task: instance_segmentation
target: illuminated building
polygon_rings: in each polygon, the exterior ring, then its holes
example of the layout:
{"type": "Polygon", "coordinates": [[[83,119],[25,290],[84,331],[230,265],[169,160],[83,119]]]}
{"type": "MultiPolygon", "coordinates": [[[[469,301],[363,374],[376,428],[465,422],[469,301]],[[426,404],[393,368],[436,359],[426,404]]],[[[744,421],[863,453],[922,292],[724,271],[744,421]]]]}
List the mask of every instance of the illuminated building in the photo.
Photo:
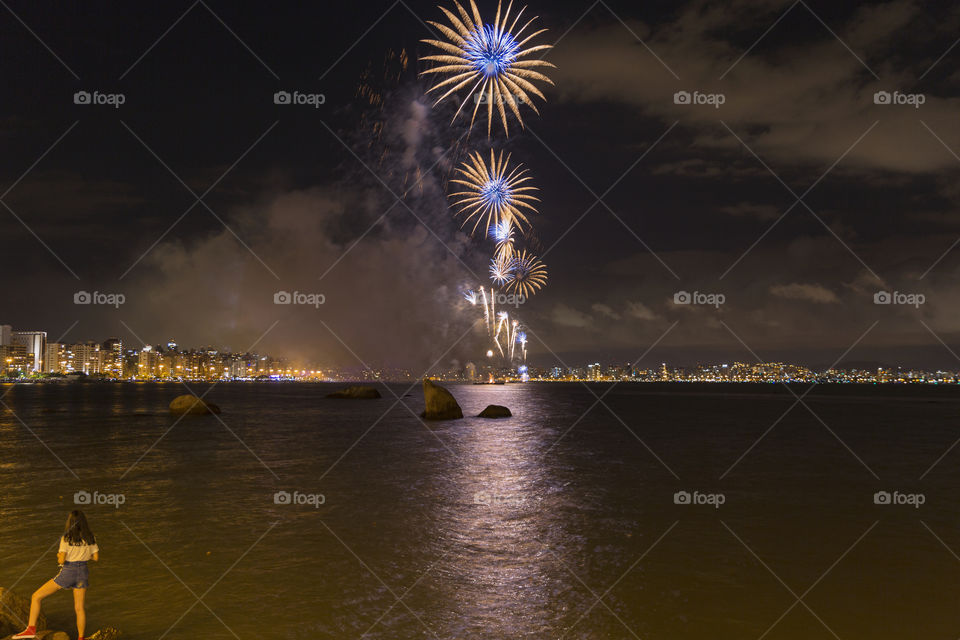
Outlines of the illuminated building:
{"type": "Polygon", "coordinates": [[[66,347],[63,343],[55,342],[48,342],[46,345],[44,358],[43,371],[46,373],[67,373],[68,371],[63,366],[66,347]]]}
{"type": "Polygon", "coordinates": [[[123,377],[124,371],[124,358],[122,341],[120,338],[112,337],[104,341],[101,346],[100,355],[100,373],[105,376],[118,379],[123,377]]]}
{"type": "Polygon", "coordinates": [[[26,350],[28,357],[27,365],[29,373],[41,373],[43,370],[43,362],[45,354],[45,346],[47,334],[43,331],[13,331],[11,335],[12,343],[23,345],[26,350]]]}
{"type": "Polygon", "coordinates": [[[139,354],[138,371],[136,375],[137,379],[151,379],[156,378],[160,370],[159,368],[161,358],[157,351],[148,345],[143,347],[139,354]]]}
{"type": "Polygon", "coordinates": [[[25,347],[19,344],[11,344],[9,345],[0,345],[0,373],[5,377],[9,377],[18,376],[27,372],[28,364],[28,356],[25,347]]]}
{"type": "Polygon", "coordinates": [[[72,372],[81,372],[88,375],[100,374],[100,344],[89,340],[88,342],[75,344],[70,345],[69,349],[73,354],[74,359],[72,372]]]}

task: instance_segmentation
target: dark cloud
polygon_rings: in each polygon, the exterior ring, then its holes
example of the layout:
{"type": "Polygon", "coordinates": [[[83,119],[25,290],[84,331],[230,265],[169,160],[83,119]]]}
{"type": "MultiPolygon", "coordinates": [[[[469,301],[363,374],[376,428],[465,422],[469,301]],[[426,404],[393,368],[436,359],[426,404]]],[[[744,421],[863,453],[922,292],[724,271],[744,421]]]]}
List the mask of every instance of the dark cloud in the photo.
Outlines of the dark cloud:
{"type": "MultiPolygon", "coordinates": [[[[558,66],[557,83],[560,99],[573,102],[618,101],[639,108],[644,114],[697,128],[694,149],[740,155],[745,151],[736,137],[720,124],[721,120],[775,167],[801,162],[826,168],[838,160],[876,121],[880,124],[843,159],[845,167],[921,172],[955,169],[957,161],[936,138],[954,149],[960,148],[960,134],[952,124],[959,102],[953,95],[937,95],[935,87],[916,87],[918,78],[934,60],[901,60],[890,56],[903,32],[917,33],[923,28],[921,7],[912,1],[862,7],[833,29],[852,52],[824,27],[799,42],[789,33],[798,21],[811,18],[800,4],[744,58],[744,48],[730,37],[742,30],[747,5],[757,39],[776,17],[763,15],[772,3],[738,3],[720,10],[715,3],[693,2],[673,20],[653,27],[628,20],[629,30],[617,22],[574,31],[561,42],[552,58],[558,66]],[[913,93],[927,91],[922,107],[873,104],[876,91],[913,93]],[[706,105],[676,104],[673,95],[679,91],[725,95],[725,102],[717,108],[706,105]],[[650,48],[639,46],[632,31],[644,39],[650,48]]],[[[692,169],[708,161],[688,158],[676,168],[694,176],[692,169]]],[[[701,169],[700,175],[716,175],[701,169]]]]}
{"type": "Polygon", "coordinates": [[[790,283],[791,284],[776,285],[770,286],[770,293],[776,296],[788,299],[807,301],[822,304],[838,303],[839,299],[832,291],[818,284],[790,283]]]}

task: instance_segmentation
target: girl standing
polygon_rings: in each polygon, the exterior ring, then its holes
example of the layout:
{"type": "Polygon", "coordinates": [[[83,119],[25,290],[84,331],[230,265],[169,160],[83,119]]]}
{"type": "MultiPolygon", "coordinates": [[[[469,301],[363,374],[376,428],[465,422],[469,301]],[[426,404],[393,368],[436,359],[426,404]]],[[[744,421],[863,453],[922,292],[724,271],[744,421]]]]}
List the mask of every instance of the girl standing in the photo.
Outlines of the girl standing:
{"type": "Polygon", "coordinates": [[[89,585],[88,560],[99,561],[99,549],[94,535],[89,527],[84,512],[75,509],[69,514],[64,534],[61,538],[57,557],[61,570],[57,576],[43,585],[32,594],[28,628],[19,634],[12,636],[12,640],[36,638],[36,625],[40,612],[42,600],[51,594],[62,589],[73,590],[76,617],[79,640],[84,640],[85,626],[86,622],[84,605],[86,589],[89,585]]]}

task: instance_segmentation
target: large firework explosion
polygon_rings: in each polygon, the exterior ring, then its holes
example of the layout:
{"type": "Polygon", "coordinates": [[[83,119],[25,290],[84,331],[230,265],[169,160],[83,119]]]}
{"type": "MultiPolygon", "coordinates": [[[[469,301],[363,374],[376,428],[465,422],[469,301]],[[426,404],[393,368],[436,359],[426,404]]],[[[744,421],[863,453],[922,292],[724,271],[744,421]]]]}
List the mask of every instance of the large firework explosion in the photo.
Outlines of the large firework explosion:
{"type": "Polygon", "coordinates": [[[505,159],[502,150],[497,158],[491,148],[489,165],[485,161],[480,152],[473,152],[457,171],[461,177],[450,180],[468,189],[450,194],[460,213],[466,215],[463,226],[475,219],[471,234],[483,223],[484,234],[492,235],[500,242],[510,239],[514,228],[529,223],[521,208],[536,213],[533,203],[540,200],[530,193],[538,190],[527,183],[532,179],[520,165],[510,169],[510,154],[505,159]]]}
{"type": "Polygon", "coordinates": [[[436,22],[430,22],[447,40],[429,39],[422,41],[441,50],[441,54],[425,56],[421,59],[440,64],[427,70],[422,74],[439,74],[447,77],[430,88],[428,92],[447,89],[437,100],[435,105],[469,86],[468,92],[454,116],[454,120],[473,97],[475,103],[471,120],[471,128],[481,104],[486,103],[488,112],[487,133],[489,138],[491,132],[495,105],[505,133],[509,135],[505,104],[523,128],[519,104],[527,105],[539,115],[530,95],[546,100],[534,82],[554,83],[538,70],[555,66],[539,58],[530,59],[531,54],[549,51],[553,45],[529,45],[530,41],[547,30],[541,29],[525,35],[526,30],[537,18],[532,18],[517,29],[526,6],[511,19],[512,0],[504,13],[499,0],[494,23],[485,23],[481,18],[475,0],[470,0],[471,16],[457,0],[453,3],[460,17],[440,6],[451,26],[436,22]]]}

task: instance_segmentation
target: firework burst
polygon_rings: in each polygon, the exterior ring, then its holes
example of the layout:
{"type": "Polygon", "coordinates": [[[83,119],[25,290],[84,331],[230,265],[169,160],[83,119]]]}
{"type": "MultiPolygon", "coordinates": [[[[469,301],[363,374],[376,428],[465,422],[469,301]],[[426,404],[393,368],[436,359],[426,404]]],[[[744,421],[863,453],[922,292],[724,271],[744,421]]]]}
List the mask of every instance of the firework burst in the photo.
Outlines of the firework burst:
{"type": "Polygon", "coordinates": [[[484,159],[480,152],[474,151],[457,169],[459,177],[450,181],[463,186],[468,190],[449,194],[455,200],[454,205],[460,208],[458,213],[465,215],[462,227],[474,220],[472,235],[482,223],[486,235],[506,230],[512,232],[513,228],[529,223],[523,209],[536,214],[536,209],[532,203],[540,200],[529,192],[535,192],[538,188],[525,184],[532,179],[522,165],[510,168],[510,154],[505,157],[502,150],[498,157],[491,148],[489,165],[484,159]]]}
{"type": "Polygon", "coordinates": [[[471,16],[457,0],[453,2],[460,17],[440,6],[450,24],[430,22],[447,39],[422,41],[439,49],[442,53],[422,58],[439,64],[422,74],[439,74],[446,77],[431,87],[427,93],[447,89],[434,104],[439,103],[456,92],[469,86],[468,94],[454,116],[454,121],[473,96],[475,103],[471,120],[472,127],[481,104],[486,103],[488,115],[487,132],[489,138],[496,106],[505,134],[509,135],[505,105],[510,109],[522,128],[523,122],[518,104],[525,104],[539,115],[530,95],[546,100],[534,82],[553,84],[549,78],[538,70],[556,66],[543,60],[529,58],[533,53],[549,51],[551,45],[529,45],[531,41],[547,29],[543,29],[524,34],[537,17],[527,21],[518,29],[525,6],[511,19],[512,0],[503,13],[499,2],[493,24],[482,21],[475,0],[470,0],[471,16]]]}
{"type": "Polygon", "coordinates": [[[512,279],[512,260],[500,257],[495,257],[492,261],[489,269],[491,280],[498,285],[503,285],[512,279]]]}
{"type": "Polygon", "coordinates": [[[514,228],[512,222],[508,220],[495,226],[491,234],[496,242],[495,259],[505,262],[509,262],[514,257],[514,228]]]}
{"type": "Polygon", "coordinates": [[[508,291],[522,295],[529,298],[544,286],[547,280],[547,270],[545,265],[535,256],[524,250],[518,253],[511,263],[510,276],[507,286],[508,291]]]}

